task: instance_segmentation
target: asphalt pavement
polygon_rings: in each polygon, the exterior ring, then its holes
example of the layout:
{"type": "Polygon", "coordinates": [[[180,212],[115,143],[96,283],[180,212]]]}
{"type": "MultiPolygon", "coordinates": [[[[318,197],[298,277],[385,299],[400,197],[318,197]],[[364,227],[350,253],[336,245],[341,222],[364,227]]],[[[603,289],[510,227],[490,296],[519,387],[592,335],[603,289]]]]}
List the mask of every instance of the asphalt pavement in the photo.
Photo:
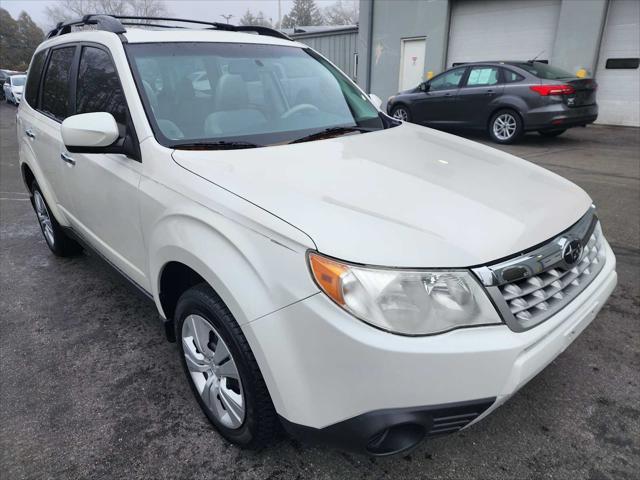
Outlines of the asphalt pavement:
{"type": "MultiPolygon", "coordinates": [[[[491,416],[462,433],[425,442],[407,455],[388,458],[370,458],[328,449],[305,446],[286,438],[263,452],[247,452],[230,445],[212,429],[193,398],[178,360],[176,346],[166,342],[154,305],[136,293],[102,261],[87,253],[73,259],[59,259],[50,254],[42,237],[19,173],[14,106],[1,104],[0,113],[0,479],[99,478],[342,479],[638,479],[640,461],[640,129],[596,126],[574,129],[554,140],[530,134],[516,146],[500,147],[566,177],[583,187],[597,203],[604,231],[618,259],[619,286],[594,322],[565,352],[491,416]]],[[[489,144],[483,136],[471,138],[489,144]]]]}

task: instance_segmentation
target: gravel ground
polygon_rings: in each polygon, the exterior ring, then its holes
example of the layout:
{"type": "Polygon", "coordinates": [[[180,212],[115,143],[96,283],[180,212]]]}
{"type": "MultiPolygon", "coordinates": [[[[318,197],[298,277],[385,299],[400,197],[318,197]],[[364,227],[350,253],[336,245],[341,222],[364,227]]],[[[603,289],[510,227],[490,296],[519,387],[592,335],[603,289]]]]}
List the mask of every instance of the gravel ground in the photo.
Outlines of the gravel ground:
{"type": "Polygon", "coordinates": [[[640,391],[639,387],[640,279],[640,129],[595,126],[571,131],[554,140],[531,135],[515,146],[501,147],[567,177],[585,188],[597,202],[605,232],[618,258],[619,285],[593,324],[554,362],[486,420],[461,433],[423,443],[408,455],[382,459],[369,458],[332,450],[307,447],[287,438],[261,453],[242,451],[223,440],[208,424],[191,393],[179,365],[175,346],[166,342],[154,306],[131,290],[121,278],[91,254],[64,260],[53,257],[46,248],[20,178],[15,137],[15,108],[4,104],[0,106],[0,369],[0,477],[4,479],[38,478],[220,478],[249,479],[365,478],[386,479],[635,479],[640,469],[640,391]]]}

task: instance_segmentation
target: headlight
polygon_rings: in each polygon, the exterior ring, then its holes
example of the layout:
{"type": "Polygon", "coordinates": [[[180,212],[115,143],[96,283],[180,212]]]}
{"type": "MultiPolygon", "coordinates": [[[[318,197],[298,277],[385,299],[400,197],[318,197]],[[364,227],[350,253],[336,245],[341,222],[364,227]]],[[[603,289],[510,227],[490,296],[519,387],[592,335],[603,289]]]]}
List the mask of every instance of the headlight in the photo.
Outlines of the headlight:
{"type": "Polygon", "coordinates": [[[470,272],[463,270],[449,271],[407,270],[365,267],[347,264],[310,252],[309,263],[314,279],[321,289],[338,305],[359,319],[374,326],[388,331],[406,335],[426,335],[440,333],[460,327],[501,323],[496,312],[479,283],[470,272]]]}

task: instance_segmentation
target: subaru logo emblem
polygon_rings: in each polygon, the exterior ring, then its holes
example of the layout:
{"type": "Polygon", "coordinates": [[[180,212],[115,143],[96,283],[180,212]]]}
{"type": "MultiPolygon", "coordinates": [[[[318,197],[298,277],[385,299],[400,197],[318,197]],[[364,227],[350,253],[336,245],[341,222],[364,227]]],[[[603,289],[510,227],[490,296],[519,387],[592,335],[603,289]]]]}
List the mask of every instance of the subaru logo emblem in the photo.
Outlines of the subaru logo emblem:
{"type": "Polygon", "coordinates": [[[582,242],[578,239],[574,239],[567,242],[564,247],[562,253],[562,257],[566,265],[571,266],[575,265],[580,259],[582,254],[583,248],[582,242]]]}

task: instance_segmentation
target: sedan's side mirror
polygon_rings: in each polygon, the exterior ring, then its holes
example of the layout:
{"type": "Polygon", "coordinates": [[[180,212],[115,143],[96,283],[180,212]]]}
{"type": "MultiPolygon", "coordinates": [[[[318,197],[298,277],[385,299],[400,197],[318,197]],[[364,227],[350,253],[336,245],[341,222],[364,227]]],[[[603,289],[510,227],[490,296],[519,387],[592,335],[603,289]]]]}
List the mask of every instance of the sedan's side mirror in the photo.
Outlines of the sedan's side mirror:
{"type": "Polygon", "coordinates": [[[430,84],[428,82],[424,82],[419,85],[419,90],[423,92],[428,92],[430,88],[430,84]]]}
{"type": "Polygon", "coordinates": [[[377,109],[380,109],[382,105],[382,100],[376,95],[370,92],[369,97],[371,101],[377,109]]]}
{"type": "Polygon", "coordinates": [[[118,126],[114,118],[110,113],[104,112],[97,112],[74,115],[67,118],[62,122],[61,134],[64,144],[71,151],[82,153],[94,153],[96,148],[108,147],[116,142],[120,136],[118,126]]]}

